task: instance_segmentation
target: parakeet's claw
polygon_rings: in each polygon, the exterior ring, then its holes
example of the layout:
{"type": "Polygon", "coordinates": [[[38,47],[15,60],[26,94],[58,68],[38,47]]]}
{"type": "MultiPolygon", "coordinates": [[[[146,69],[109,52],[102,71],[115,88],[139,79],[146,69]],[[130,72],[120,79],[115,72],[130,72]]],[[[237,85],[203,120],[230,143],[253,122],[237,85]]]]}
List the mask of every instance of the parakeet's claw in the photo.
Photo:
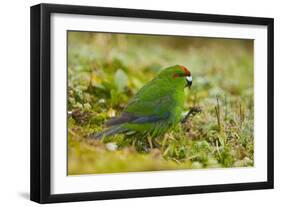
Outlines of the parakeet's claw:
{"type": "Polygon", "coordinates": [[[196,115],[196,114],[201,112],[202,110],[201,108],[197,106],[198,107],[191,107],[189,111],[183,113],[182,115],[183,119],[182,118],[181,123],[185,123],[190,116],[192,116],[196,115]]]}
{"type": "Polygon", "coordinates": [[[191,114],[194,115],[198,113],[201,113],[202,110],[201,107],[197,106],[193,107],[191,107],[190,110],[191,114]]]}

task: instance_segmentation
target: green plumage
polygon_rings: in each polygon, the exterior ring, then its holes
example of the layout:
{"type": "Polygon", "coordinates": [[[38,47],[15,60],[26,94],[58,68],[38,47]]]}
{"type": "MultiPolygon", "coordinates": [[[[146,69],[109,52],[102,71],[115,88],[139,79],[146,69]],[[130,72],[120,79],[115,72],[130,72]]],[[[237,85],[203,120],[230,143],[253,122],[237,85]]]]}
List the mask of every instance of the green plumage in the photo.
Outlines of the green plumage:
{"type": "Polygon", "coordinates": [[[110,128],[92,137],[96,138],[100,138],[104,136],[110,136],[117,133],[122,133],[135,132],[149,135],[155,137],[163,134],[176,124],[180,122],[182,118],[185,96],[184,89],[187,85],[186,76],[190,76],[190,72],[182,66],[176,65],[171,67],[163,69],[159,74],[159,75],[142,87],[137,93],[129,102],[123,111],[120,117],[114,118],[106,123],[110,128]]]}

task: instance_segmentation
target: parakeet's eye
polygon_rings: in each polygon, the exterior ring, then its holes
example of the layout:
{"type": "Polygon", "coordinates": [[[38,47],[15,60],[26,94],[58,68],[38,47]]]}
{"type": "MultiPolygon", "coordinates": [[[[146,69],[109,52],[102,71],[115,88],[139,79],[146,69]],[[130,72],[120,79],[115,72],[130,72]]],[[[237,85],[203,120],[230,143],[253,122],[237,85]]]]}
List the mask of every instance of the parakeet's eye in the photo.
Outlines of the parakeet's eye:
{"type": "Polygon", "coordinates": [[[189,70],[185,67],[181,65],[180,64],[180,68],[184,71],[186,77],[187,76],[191,76],[191,74],[189,70]]]}

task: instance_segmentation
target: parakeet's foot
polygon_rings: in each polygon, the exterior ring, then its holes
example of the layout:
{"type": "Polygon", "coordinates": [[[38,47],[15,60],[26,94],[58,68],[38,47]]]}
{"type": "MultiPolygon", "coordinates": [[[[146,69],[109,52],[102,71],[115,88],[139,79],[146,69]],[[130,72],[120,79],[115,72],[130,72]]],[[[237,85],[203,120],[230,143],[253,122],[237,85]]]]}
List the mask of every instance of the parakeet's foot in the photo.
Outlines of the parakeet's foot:
{"type": "Polygon", "coordinates": [[[192,116],[196,115],[196,114],[201,112],[202,110],[199,106],[195,107],[197,106],[193,107],[191,107],[189,111],[183,113],[183,120],[182,118],[181,123],[185,123],[188,119],[191,115],[192,116]]]}

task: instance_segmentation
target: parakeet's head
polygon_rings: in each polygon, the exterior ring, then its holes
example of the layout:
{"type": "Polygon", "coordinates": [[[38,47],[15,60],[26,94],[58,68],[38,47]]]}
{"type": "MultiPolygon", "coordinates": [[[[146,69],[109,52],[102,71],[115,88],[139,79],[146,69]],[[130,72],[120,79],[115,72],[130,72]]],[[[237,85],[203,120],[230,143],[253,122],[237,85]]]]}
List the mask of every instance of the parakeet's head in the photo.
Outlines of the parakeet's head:
{"type": "Polygon", "coordinates": [[[176,65],[167,68],[161,71],[159,75],[161,77],[165,77],[177,82],[184,80],[185,82],[185,86],[190,87],[192,84],[192,77],[190,71],[185,67],[181,65],[176,65]]]}

